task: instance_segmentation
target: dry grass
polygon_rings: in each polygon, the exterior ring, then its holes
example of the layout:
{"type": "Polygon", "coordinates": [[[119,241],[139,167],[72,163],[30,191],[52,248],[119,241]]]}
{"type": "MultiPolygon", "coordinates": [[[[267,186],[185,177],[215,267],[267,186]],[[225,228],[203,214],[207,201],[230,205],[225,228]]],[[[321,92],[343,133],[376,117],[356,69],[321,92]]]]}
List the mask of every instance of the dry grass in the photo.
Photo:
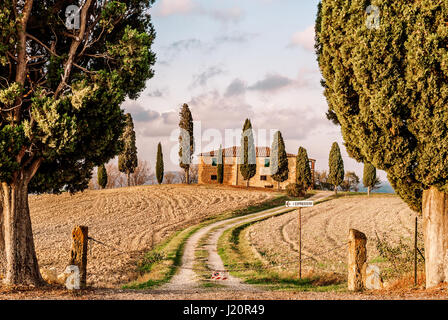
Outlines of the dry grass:
{"type": "MultiPolygon", "coordinates": [[[[351,227],[366,233],[368,240],[367,246],[368,256],[368,262],[377,264],[383,269],[391,266],[381,257],[376,247],[376,232],[381,236],[387,235],[387,239],[392,243],[398,243],[401,237],[406,241],[412,241],[415,215],[399,197],[391,195],[378,195],[370,197],[362,196],[344,197],[322,203],[312,208],[302,209],[302,254],[304,270],[316,273],[332,273],[346,275],[346,269],[348,232],[351,227]]],[[[283,265],[286,270],[298,270],[298,215],[296,211],[288,214],[270,219],[249,227],[248,234],[251,243],[267,262],[283,265]]]]}
{"type": "Polygon", "coordinates": [[[30,196],[30,208],[38,259],[41,267],[55,267],[59,273],[63,271],[69,259],[71,229],[76,225],[85,225],[89,227],[89,236],[122,250],[126,254],[90,241],[89,246],[88,285],[107,287],[115,287],[137,278],[136,264],[143,254],[175,232],[227,211],[245,207],[275,197],[275,193],[250,190],[243,190],[226,187],[208,186],[163,185],[159,186],[146,186],[95,191],[88,191],[71,196],[70,194],[30,196]]]}

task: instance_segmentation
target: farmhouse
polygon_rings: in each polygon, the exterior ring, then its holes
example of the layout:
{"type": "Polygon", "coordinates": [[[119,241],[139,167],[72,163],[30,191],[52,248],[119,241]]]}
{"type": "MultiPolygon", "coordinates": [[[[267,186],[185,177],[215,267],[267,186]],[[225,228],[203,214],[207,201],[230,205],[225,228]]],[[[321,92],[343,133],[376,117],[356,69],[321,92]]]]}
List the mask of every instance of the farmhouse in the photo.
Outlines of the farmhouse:
{"type": "MultiPolygon", "coordinates": [[[[256,147],[256,175],[250,179],[250,186],[256,187],[273,188],[277,188],[277,182],[271,178],[270,167],[270,147],[256,147]]],[[[224,167],[223,184],[239,186],[246,186],[246,182],[243,177],[239,169],[238,158],[239,147],[234,146],[222,150],[224,159],[224,167]]],[[[201,184],[211,184],[218,183],[217,179],[218,149],[210,152],[199,154],[198,182],[201,184]]],[[[296,154],[287,153],[289,170],[288,180],[280,183],[280,188],[284,189],[289,183],[295,183],[296,163],[296,154]]],[[[315,160],[310,158],[310,164],[313,182],[314,186],[315,176],[315,160]]]]}

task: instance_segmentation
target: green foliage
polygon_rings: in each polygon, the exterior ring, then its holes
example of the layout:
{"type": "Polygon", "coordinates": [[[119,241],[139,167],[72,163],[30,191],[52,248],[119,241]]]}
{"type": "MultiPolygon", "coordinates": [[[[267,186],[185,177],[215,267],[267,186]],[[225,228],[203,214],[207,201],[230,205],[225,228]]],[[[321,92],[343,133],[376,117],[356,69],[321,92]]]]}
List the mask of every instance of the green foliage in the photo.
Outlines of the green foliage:
{"type": "Polygon", "coordinates": [[[132,117],[129,112],[126,116],[126,126],[121,139],[122,139],[124,146],[123,150],[118,159],[118,165],[119,171],[127,174],[128,175],[134,172],[138,165],[137,149],[136,144],[136,137],[132,117]]]}
{"type": "Polygon", "coordinates": [[[19,172],[29,170],[32,163],[42,159],[41,165],[29,186],[29,192],[51,192],[58,193],[64,190],[74,192],[86,189],[94,167],[106,163],[120,153],[123,147],[122,135],[126,120],[120,107],[126,98],[135,99],[145,86],[146,80],[152,77],[155,54],[150,50],[156,35],[148,12],[154,0],[134,0],[101,2],[93,0],[89,11],[88,36],[80,45],[74,55],[76,65],[71,65],[65,82],[61,82],[70,58],[70,49],[73,39],[68,35],[61,1],[35,1],[25,31],[38,41],[28,38],[25,58],[31,57],[26,73],[19,75],[18,63],[7,52],[17,57],[21,49],[18,41],[19,19],[15,19],[12,0],[4,0],[0,14],[0,131],[0,146],[13,145],[20,146],[25,155],[14,165],[12,153],[0,155],[1,181],[6,181],[19,172]],[[9,127],[21,131],[12,135],[9,127]],[[25,80],[19,82],[10,81],[21,77],[25,80]],[[15,112],[7,111],[13,107],[15,112]]]}
{"type": "MultiPolygon", "coordinates": [[[[414,240],[400,238],[398,242],[388,239],[385,234],[381,239],[377,234],[375,244],[381,258],[390,264],[390,267],[384,269],[382,273],[386,278],[390,278],[402,276],[404,274],[413,271],[414,265],[414,240]]],[[[423,236],[422,232],[418,232],[417,237],[417,247],[420,251],[417,255],[417,264],[420,270],[424,268],[424,251],[423,236]]]]}
{"type": "Polygon", "coordinates": [[[98,178],[98,182],[99,186],[103,189],[106,188],[108,180],[107,170],[106,169],[104,164],[103,164],[98,167],[98,172],[97,174],[98,178]]]}
{"type": "Polygon", "coordinates": [[[344,178],[344,166],[339,146],[336,141],[334,142],[330,151],[329,160],[329,167],[328,182],[332,184],[336,187],[340,185],[343,182],[344,178]]]}
{"type": "Polygon", "coordinates": [[[387,171],[389,180],[397,193],[416,211],[421,212],[422,191],[434,185],[441,191],[448,191],[448,167],[445,162],[448,157],[448,108],[448,26],[446,22],[448,2],[427,0],[417,1],[398,1],[388,0],[372,2],[380,8],[380,29],[367,29],[365,8],[371,3],[364,1],[324,0],[316,27],[320,48],[317,52],[319,64],[324,80],[324,86],[330,112],[334,114],[340,124],[347,151],[356,161],[372,163],[376,168],[387,171]]]}
{"type": "Polygon", "coordinates": [[[281,132],[277,131],[275,134],[270,153],[270,165],[272,174],[271,176],[275,181],[280,182],[286,181],[288,179],[289,171],[288,163],[288,159],[283,138],[281,132]]]}
{"type": "Polygon", "coordinates": [[[302,147],[300,147],[298,151],[297,157],[296,160],[296,182],[301,185],[302,185],[304,189],[307,189],[312,186],[312,180],[311,169],[306,149],[302,147]]]}
{"type": "Polygon", "coordinates": [[[23,131],[23,127],[12,127],[8,125],[0,129],[0,181],[11,182],[13,172],[18,171],[19,165],[16,161],[16,157],[18,154],[26,139],[23,131]]]}
{"type": "Polygon", "coordinates": [[[150,272],[154,264],[163,261],[167,259],[166,254],[163,252],[157,252],[151,251],[147,253],[146,253],[142,259],[137,263],[137,269],[139,273],[144,274],[150,272]]]}
{"type": "Polygon", "coordinates": [[[159,184],[162,184],[164,176],[164,163],[163,159],[162,146],[160,142],[159,142],[157,151],[156,168],[156,177],[159,184]]]}
{"type": "Polygon", "coordinates": [[[363,178],[363,183],[364,187],[368,187],[372,188],[374,187],[377,180],[376,173],[376,169],[373,165],[369,163],[365,163],[364,165],[363,178]]]}
{"type": "Polygon", "coordinates": [[[244,179],[249,183],[249,181],[256,173],[256,152],[254,142],[252,127],[250,120],[246,119],[243,127],[241,141],[241,145],[239,153],[239,157],[240,171],[244,179]]]}
{"type": "Polygon", "coordinates": [[[16,42],[18,38],[18,25],[15,20],[13,8],[13,2],[10,0],[3,0],[1,5],[2,5],[0,12],[0,66],[6,67],[10,61],[8,55],[8,51],[14,48],[16,42]]]}
{"type": "Polygon", "coordinates": [[[217,179],[219,184],[221,184],[223,183],[224,175],[224,155],[222,150],[222,146],[220,146],[218,154],[218,158],[217,173],[217,179]]]}
{"type": "MultiPolygon", "coordinates": [[[[193,120],[191,112],[188,105],[184,104],[181,109],[180,114],[180,118],[179,127],[181,130],[179,137],[179,151],[180,167],[187,173],[190,167],[191,161],[194,151],[193,120]]],[[[189,183],[189,181],[186,182],[189,183]]]]}
{"type": "Polygon", "coordinates": [[[288,196],[293,197],[299,198],[300,197],[304,197],[306,193],[306,189],[304,188],[302,184],[294,183],[292,183],[287,185],[286,190],[288,196]]]}

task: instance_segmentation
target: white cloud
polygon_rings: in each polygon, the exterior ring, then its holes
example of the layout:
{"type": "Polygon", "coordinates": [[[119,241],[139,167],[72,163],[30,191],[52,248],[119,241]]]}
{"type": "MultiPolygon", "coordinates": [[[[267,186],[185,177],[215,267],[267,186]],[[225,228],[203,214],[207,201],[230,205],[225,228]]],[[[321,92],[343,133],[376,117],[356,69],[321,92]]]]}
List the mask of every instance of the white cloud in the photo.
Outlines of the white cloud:
{"type": "Polygon", "coordinates": [[[195,9],[196,5],[192,0],[160,0],[160,3],[158,7],[158,14],[162,16],[167,16],[175,14],[184,14],[192,12],[195,9]]]}
{"type": "Polygon", "coordinates": [[[292,37],[290,44],[290,46],[300,46],[309,51],[315,52],[314,51],[315,37],[315,33],[314,26],[309,26],[303,31],[296,32],[292,37]]]}
{"type": "Polygon", "coordinates": [[[192,0],[160,0],[156,6],[155,13],[160,16],[166,17],[167,16],[181,14],[181,15],[192,14],[196,14],[206,16],[224,23],[232,22],[234,23],[238,22],[243,18],[244,14],[243,10],[241,8],[237,7],[214,9],[210,9],[203,6],[192,0]]]}

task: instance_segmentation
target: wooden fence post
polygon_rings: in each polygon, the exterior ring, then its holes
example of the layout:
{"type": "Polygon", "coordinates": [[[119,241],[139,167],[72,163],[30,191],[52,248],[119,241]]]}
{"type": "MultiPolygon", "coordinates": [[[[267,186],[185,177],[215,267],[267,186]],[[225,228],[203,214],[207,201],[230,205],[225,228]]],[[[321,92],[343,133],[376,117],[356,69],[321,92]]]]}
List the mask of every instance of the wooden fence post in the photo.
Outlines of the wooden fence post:
{"type": "Polygon", "coordinates": [[[80,286],[82,289],[86,288],[87,271],[86,270],[87,264],[88,232],[88,227],[84,226],[75,226],[72,232],[72,245],[69,264],[78,266],[80,274],[80,286]]]}
{"type": "Polygon", "coordinates": [[[359,231],[354,229],[350,229],[349,234],[348,257],[348,289],[351,291],[361,291],[365,289],[366,267],[367,253],[366,246],[367,238],[365,234],[359,231]]]}

